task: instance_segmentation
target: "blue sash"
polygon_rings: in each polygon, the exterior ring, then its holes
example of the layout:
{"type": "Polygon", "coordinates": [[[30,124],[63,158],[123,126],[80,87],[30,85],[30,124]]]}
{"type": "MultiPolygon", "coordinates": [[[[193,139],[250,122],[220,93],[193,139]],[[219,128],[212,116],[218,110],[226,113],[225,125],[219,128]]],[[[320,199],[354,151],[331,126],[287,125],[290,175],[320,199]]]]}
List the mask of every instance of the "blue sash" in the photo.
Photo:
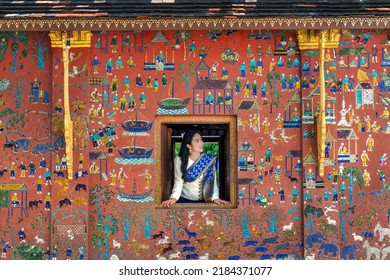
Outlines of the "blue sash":
{"type": "Polygon", "coordinates": [[[188,168],[184,179],[188,182],[192,182],[196,180],[200,176],[203,174],[202,185],[203,193],[205,201],[210,201],[212,197],[213,190],[214,184],[214,174],[216,170],[216,158],[208,154],[202,153],[200,157],[188,168]]]}

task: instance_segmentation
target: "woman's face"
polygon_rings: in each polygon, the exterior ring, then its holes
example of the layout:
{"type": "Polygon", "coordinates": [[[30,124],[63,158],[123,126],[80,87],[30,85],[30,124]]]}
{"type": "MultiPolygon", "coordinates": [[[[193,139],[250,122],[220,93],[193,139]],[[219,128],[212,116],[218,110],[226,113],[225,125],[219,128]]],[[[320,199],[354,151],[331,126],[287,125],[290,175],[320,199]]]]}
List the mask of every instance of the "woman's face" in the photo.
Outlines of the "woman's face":
{"type": "Polygon", "coordinates": [[[203,142],[202,138],[200,134],[196,133],[193,137],[190,146],[192,147],[192,151],[195,152],[199,152],[199,153],[203,152],[203,142]]]}

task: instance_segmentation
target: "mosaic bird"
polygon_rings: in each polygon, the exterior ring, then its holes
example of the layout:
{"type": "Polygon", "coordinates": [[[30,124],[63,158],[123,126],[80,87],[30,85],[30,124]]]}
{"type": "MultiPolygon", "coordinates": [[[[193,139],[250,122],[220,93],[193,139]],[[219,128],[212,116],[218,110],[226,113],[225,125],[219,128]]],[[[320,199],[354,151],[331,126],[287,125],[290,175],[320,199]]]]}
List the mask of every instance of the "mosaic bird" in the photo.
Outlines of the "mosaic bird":
{"type": "Polygon", "coordinates": [[[77,68],[77,66],[73,66],[72,70],[69,71],[69,76],[72,77],[76,76],[76,75],[80,74],[84,71],[86,70],[86,64],[82,64],[80,68],[77,68]]]}

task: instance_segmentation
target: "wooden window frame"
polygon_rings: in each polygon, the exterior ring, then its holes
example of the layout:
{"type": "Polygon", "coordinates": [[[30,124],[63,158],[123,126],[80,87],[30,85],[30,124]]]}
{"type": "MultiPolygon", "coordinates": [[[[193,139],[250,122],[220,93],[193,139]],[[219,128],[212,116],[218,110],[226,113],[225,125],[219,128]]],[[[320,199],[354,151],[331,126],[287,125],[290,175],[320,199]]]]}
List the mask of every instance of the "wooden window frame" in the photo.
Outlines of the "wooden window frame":
{"type": "Polygon", "coordinates": [[[222,189],[220,185],[220,192],[225,189],[225,194],[221,195],[221,199],[230,200],[230,205],[218,205],[214,203],[175,203],[170,208],[199,209],[232,209],[237,208],[238,204],[237,191],[237,115],[222,116],[208,115],[197,116],[185,115],[176,116],[170,115],[157,115],[155,118],[155,172],[155,202],[156,208],[163,208],[162,202],[169,198],[172,190],[173,172],[172,127],[179,127],[183,126],[189,128],[206,127],[210,126],[211,128],[221,126],[226,128],[226,143],[224,152],[224,160],[219,162],[220,168],[223,168],[224,184],[222,189]]]}

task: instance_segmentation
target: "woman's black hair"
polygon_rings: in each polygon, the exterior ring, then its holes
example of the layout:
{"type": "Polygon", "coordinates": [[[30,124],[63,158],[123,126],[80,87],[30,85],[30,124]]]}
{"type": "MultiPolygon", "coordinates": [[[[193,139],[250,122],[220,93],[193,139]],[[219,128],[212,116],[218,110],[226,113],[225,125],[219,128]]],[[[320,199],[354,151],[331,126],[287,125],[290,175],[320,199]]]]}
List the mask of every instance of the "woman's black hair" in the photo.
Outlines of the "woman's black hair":
{"type": "Polygon", "coordinates": [[[185,177],[188,163],[189,157],[189,150],[187,146],[187,144],[190,144],[191,145],[192,140],[195,134],[197,134],[201,135],[200,131],[196,130],[188,130],[183,136],[183,137],[180,150],[178,155],[181,159],[181,165],[180,169],[182,173],[182,177],[184,181],[186,181],[185,177]]]}

